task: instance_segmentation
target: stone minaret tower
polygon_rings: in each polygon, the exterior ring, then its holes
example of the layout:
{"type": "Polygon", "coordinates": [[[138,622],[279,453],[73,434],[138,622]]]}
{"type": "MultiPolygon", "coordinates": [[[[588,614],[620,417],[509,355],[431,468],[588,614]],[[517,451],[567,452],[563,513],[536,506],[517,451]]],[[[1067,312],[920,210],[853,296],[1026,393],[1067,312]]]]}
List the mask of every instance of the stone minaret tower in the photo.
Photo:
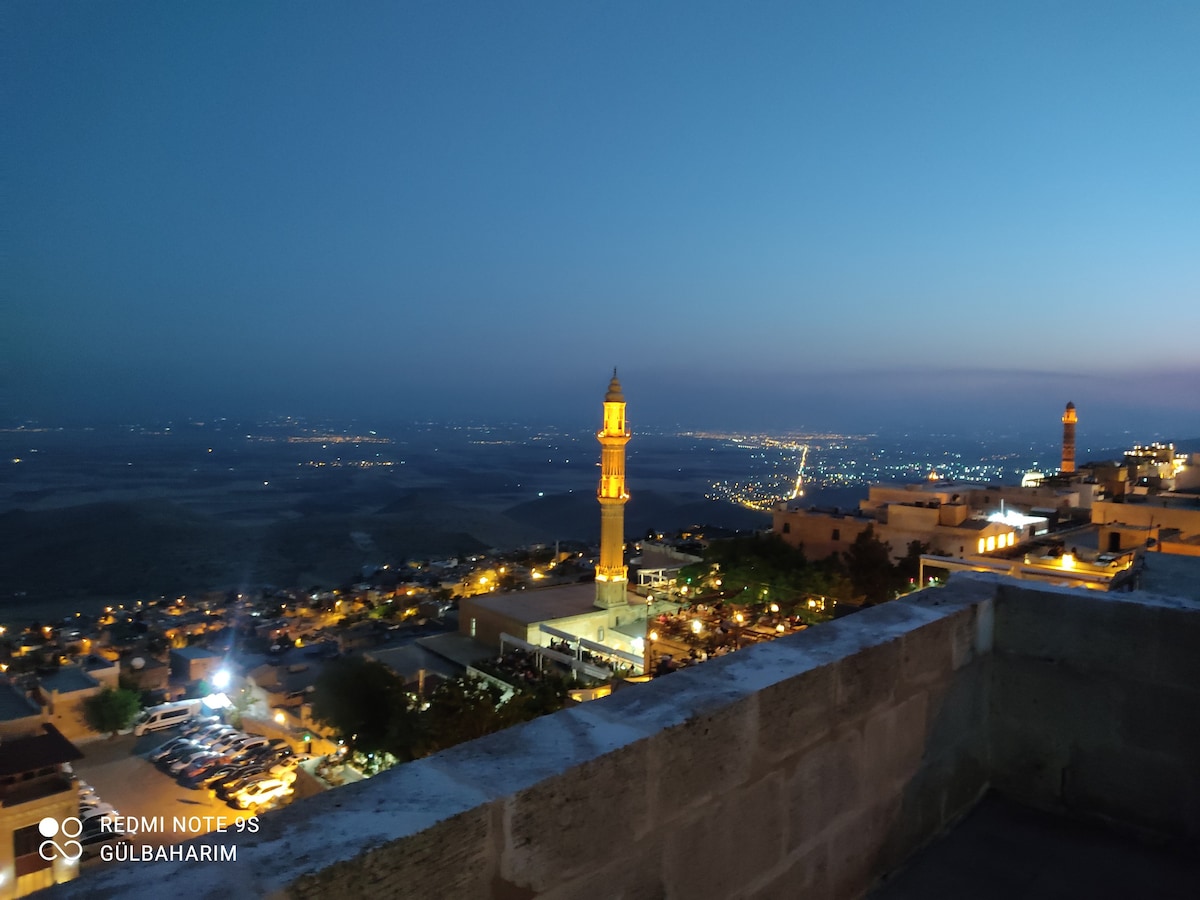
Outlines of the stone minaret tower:
{"type": "Polygon", "coordinates": [[[1075,472],[1075,436],[1077,417],[1074,402],[1068,402],[1061,420],[1063,424],[1063,439],[1061,472],[1065,474],[1075,472]]]}
{"type": "Polygon", "coordinates": [[[614,367],[613,377],[608,388],[603,405],[603,426],[596,436],[602,447],[601,466],[602,472],[597,494],[601,509],[601,534],[600,557],[596,572],[596,591],[595,606],[603,608],[624,607],[627,603],[627,569],[624,563],[624,505],[629,498],[625,488],[625,446],[631,437],[626,425],[624,395],[614,367]]]}

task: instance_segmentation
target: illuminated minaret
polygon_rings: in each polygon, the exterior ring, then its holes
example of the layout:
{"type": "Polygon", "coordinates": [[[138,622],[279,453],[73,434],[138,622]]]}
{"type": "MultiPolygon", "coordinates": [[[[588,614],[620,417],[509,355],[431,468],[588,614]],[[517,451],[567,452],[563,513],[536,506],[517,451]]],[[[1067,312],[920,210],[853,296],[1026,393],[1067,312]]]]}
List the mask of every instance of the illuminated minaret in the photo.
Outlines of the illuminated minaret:
{"type": "Polygon", "coordinates": [[[1075,469],[1075,432],[1077,420],[1076,409],[1073,402],[1068,402],[1061,420],[1063,424],[1063,439],[1061,473],[1073,473],[1075,469]]]}
{"type": "Polygon", "coordinates": [[[624,563],[624,505],[629,498],[625,488],[625,446],[631,437],[626,425],[624,396],[614,367],[613,377],[608,388],[603,405],[603,428],[596,434],[602,448],[601,465],[602,470],[597,494],[601,509],[601,530],[600,557],[596,572],[596,591],[595,606],[603,608],[624,607],[627,603],[627,569],[624,563]]]}

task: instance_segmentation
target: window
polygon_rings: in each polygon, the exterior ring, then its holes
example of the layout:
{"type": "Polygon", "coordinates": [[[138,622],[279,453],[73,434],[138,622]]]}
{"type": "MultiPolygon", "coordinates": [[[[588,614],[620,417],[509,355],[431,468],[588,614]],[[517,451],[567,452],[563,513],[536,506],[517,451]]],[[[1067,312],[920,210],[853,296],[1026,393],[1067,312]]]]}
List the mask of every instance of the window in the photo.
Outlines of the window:
{"type": "Polygon", "coordinates": [[[784,522],[782,529],[782,533],[790,533],[790,523],[784,522]]]}
{"type": "Polygon", "coordinates": [[[470,635],[473,639],[476,635],[476,618],[472,617],[470,624],[470,635]]]}
{"type": "Polygon", "coordinates": [[[835,527],[832,531],[832,541],[840,541],[840,529],[835,527]]]}
{"type": "Polygon", "coordinates": [[[597,640],[602,642],[604,639],[604,631],[605,631],[603,627],[599,627],[597,633],[597,640]]]}
{"type": "Polygon", "coordinates": [[[38,825],[34,824],[23,828],[15,829],[13,833],[13,852],[15,859],[15,869],[18,877],[48,868],[52,865],[51,861],[43,859],[37,850],[45,839],[41,834],[38,825]]]}

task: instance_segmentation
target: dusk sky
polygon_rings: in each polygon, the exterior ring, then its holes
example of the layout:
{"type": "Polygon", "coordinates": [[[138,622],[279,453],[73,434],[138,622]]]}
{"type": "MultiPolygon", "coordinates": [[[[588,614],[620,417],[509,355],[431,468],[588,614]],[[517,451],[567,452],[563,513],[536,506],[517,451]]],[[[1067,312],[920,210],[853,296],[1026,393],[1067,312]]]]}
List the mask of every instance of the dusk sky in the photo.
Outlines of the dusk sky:
{"type": "Polygon", "coordinates": [[[620,367],[633,424],[873,428],[880,424],[1049,422],[1073,399],[1085,424],[1125,422],[1194,438],[1200,431],[1200,11],[1198,3],[709,3],[705,2],[55,3],[7,1],[0,12],[3,81],[0,419],[286,414],[563,420],[595,418],[612,366],[620,367]]]}

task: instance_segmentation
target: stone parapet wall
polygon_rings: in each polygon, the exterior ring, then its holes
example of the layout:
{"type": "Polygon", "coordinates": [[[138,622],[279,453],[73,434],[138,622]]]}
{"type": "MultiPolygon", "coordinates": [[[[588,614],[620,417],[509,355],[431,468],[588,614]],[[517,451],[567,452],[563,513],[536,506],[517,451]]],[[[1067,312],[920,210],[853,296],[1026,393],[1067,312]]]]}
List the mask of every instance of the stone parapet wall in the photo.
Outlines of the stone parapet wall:
{"type": "Polygon", "coordinates": [[[181,896],[323,898],[333,896],[568,900],[572,898],[854,898],[966,810],[992,785],[1042,805],[1127,819],[1146,827],[1194,829],[1195,774],[1181,769],[1200,755],[1196,732],[1195,659],[1200,607],[1138,596],[1125,599],[1011,583],[993,576],[955,576],[948,587],[878,607],[501,732],[265,816],[261,833],[237,838],[237,862],[115,866],[58,889],[57,896],[147,898],[173,892],[181,896]],[[1144,773],[1120,778],[1121,746],[1144,773]],[[1167,796],[1170,785],[1184,785],[1181,799],[1167,796]]]}
{"type": "Polygon", "coordinates": [[[993,782],[997,788],[1031,805],[1076,816],[1106,820],[1166,838],[1200,841],[1200,606],[1189,601],[1134,594],[1104,594],[1029,588],[1010,583],[999,587],[994,658],[995,676],[992,713],[993,782]]]}

